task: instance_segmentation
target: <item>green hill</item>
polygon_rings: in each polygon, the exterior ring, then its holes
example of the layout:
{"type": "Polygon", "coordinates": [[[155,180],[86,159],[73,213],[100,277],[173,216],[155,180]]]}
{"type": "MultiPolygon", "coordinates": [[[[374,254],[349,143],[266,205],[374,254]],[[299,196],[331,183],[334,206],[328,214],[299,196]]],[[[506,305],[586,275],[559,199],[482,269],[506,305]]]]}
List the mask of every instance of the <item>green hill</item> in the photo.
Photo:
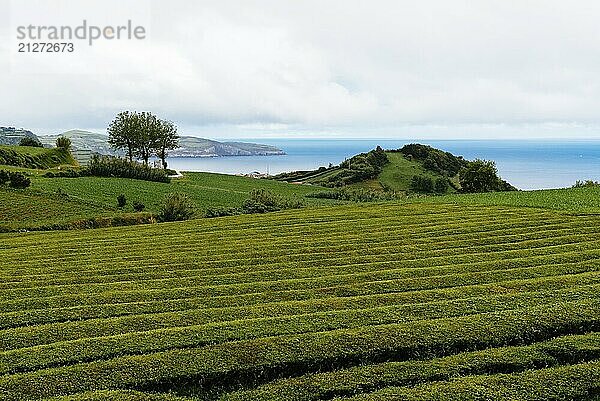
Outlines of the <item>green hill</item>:
{"type": "Polygon", "coordinates": [[[0,235],[0,392],[3,400],[278,400],[433,400],[446,399],[591,400],[600,389],[600,253],[598,249],[600,217],[569,215],[543,209],[439,204],[371,204],[297,210],[267,214],[95,230],[0,235]]]}
{"type": "Polygon", "coordinates": [[[0,165],[6,165],[34,169],[46,169],[62,165],[75,165],[75,161],[69,152],[62,149],[54,148],[50,149],[46,148],[0,145],[0,165]]]}
{"type": "MultiPolygon", "coordinates": [[[[372,190],[400,193],[435,193],[439,194],[456,192],[461,188],[459,180],[459,172],[478,164],[446,152],[426,145],[416,144],[409,144],[397,150],[384,150],[379,147],[369,152],[360,154],[346,160],[337,166],[324,167],[310,171],[299,171],[280,174],[272,178],[283,181],[310,184],[338,188],[342,187],[357,188],[364,188],[372,190]]],[[[494,190],[505,191],[516,190],[511,185],[497,177],[495,172],[490,187],[494,190]]]]}

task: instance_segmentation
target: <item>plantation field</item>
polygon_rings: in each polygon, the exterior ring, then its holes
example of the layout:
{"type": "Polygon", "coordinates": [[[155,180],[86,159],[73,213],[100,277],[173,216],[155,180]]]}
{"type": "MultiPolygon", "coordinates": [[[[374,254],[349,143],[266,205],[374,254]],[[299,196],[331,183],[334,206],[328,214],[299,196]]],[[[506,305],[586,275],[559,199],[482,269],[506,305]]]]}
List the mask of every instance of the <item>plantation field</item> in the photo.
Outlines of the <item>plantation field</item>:
{"type": "Polygon", "coordinates": [[[512,192],[500,192],[469,194],[457,194],[441,196],[435,196],[416,198],[409,200],[413,202],[438,203],[448,203],[472,205],[494,205],[542,208],[575,212],[580,213],[600,213],[600,187],[594,187],[572,188],[526,191],[512,192]]]}
{"type": "Polygon", "coordinates": [[[442,399],[531,400],[597,400],[600,388],[600,216],[566,214],[544,209],[473,205],[389,204],[353,205],[140,226],[54,233],[0,234],[0,398],[7,400],[328,400],[438,400],[442,399]]]}

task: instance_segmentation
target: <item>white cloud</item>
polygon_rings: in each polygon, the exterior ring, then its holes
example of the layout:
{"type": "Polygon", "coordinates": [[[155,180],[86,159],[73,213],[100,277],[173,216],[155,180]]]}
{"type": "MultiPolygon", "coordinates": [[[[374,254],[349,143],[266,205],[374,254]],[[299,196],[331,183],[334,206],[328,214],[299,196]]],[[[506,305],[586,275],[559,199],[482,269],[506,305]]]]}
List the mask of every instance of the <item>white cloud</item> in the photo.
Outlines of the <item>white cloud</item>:
{"type": "MultiPolygon", "coordinates": [[[[522,136],[600,136],[600,83],[596,77],[600,66],[600,4],[592,1],[451,1],[337,0],[289,2],[261,0],[229,1],[143,1],[89,0],[74,8],[59,7],[65,0],[46,0],[45,4],[55,4],[64,22],[85,19],[98,24],[119,24],[128,18],[148,26],[148,39],[132,43],[99,42],[72,57],[28,57],[26,66],[15,70],[14,32],[6,28],[6,18],[0,20],[0,44],[0,61],[0,123],[49,130],[82,127],[102,129],[118,111],[125,109],[151,110],[178,123],[186,133],[208,133],[213,137],[305,134],[367,136],[453,136],[457,137],[522,136]],[[99,9],[111,11],[88,14],[84,11],[99,9]]],[[[35,6],[37,0],[19,0],[19,10],[25,9],[32,20],[54,25],[52,6],[42,12],[35,6]]],[[[9,0],[1,0],[5,11],[9,0]]]]}

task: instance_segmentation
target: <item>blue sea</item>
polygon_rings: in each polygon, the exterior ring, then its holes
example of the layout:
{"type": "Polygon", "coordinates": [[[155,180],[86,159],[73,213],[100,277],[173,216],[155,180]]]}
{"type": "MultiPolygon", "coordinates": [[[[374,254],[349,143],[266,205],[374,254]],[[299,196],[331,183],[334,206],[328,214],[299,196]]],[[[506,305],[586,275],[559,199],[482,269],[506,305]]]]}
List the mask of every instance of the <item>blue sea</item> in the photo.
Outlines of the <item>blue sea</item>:
{"type": "Polygon", "coordinates": [[[522,190],[535,189],[561,188],[573,185],[576,180],[591,179],[600,181],[600,141],[575,140],[571,141],[544,140],[380,140],[271,139],[246,139],[242,141],[269,144],[282,149],[288,154],[279,156],[261,156],[198,158],[168,158],[169,167],[183,171],[201,171],[231,174],[246,173],[257,171],[273,174],[298,170],[308,170],[339,163],[345,159],[359,153],[368,151],[379,145],[386,149],[397,149],[408,143],[423,143],[463,156],[468,159],[481,158],[495,161],[501,177],[522,190]]]}

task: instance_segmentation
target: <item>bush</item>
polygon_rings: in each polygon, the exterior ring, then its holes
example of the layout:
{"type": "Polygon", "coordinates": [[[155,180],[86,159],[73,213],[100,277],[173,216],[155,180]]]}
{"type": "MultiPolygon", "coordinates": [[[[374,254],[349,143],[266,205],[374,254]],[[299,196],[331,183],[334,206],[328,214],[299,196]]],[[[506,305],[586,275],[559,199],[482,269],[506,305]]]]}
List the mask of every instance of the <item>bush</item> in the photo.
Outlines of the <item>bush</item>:
{"type": "Polygon", "coordinates": [[[449,188],[449,183],[447,178],[443,177],[440,177],[435,180],[434,187],[434,191],[437,193],[442,194],[447,192],[449,188]]]}
{"type": "Polygon", "coordinates": [[[40,147],[43,147],[42,143],[35,139],[28,136],[24,136],[21,140],[20,139],[19,146],[40,147]]]}
{"type": "Polygon", "coordinates": [[[425,176],[416,175],[412,177],[410,186],[411,190],[417,192],[421,192],[430,193],[434,191],[434,182],[432,178],[425,176]]]}
{"type": "Polygon", "coordinates": [[[136,162],[131,162],[121,158],[102,156],[94,156],[86,170],[87,174],[92,176],[107,177],[115,177],[139,179],[142,180],[169,183],[170,179],[163,169],[158,169],[136,162]]]}
{"type": "Polygon", "coordinates": [[[195,206],[188,195],[180,193],[173,193],[166,196],[158,216],[158,220],[162,222],[179,221],[187,220],[193,217],[195,213],[195,206]]]}
{"type": "Polygon", "coordinates": [[[23,189],[29,187],[31,183],[30,179],[23,174],[24,173],[16,172],[11,172],[10,174],[9,172],[10,181],[9,185],[14,188],[21,189],[23,189]]]}
{"type": "Polygon", "coordinates": [[[10,175],[8,171],[4,170],[0,170],[0,185],[5,185],[10,179],[10,175]]]}
{"type": "Polygon", "coordinates": [[[82,170],[70,169],[64,169],[66,170],[50,171],[49,171],[43,174],[43,177],[48,178],[76,178],[84,176],[88,175],[87,174],[87,170],[83,169],[82,170]]]}
{"type": "MultiPolygon", "coordinates": [[[[369,179],[375,178],[380,174],[384,167],[389,161],[385,151],[380,146],[369,152],[359,154],[341,163],[339,167],[330,175],[326,178],[317,183],[327,187],[339,187],[369,179]]],[[[315,172],[323,172],[328,169],[320,168],[315,172]]],[[[308,175],[314,174],[314,171],[308,175]]]]}
{"type": "Polygon", "coordinates": [[[212,207],[205,210],[204,217],[209,218],[222,217],[226,216],[230,216],[242,214],[242,210],[238,208],[228,207],[212,207]]]}
{"type": "Polygon", "coordinates": [[[145,209],[145,205],[141,202],[139,201],[135,201],[132,206],[135,212],[141,212],[145,209]]]}
{"type": "Polygon", "coordinates": [[[119,208],[121,208],[125,207],[127,201],[125,195],[123,194],[121,194],[117,196],[117,204],[119,208]]]}
{"type": "Polygon", "coordinates": [[[271,191],[262,188],[260,189],[254,189],[250,192],[250,196],[242,205],[242,211],[247,214],[271,212],[285,209],[291,209],[303,207],[303,204],[300,200],[283,197],[271,191]]]}
{"type": "Polygon", "coordinates": [[[70,150],[72,144],[70,139],[66,137],[62,136],[61,136],[57,138],[56,143],[56,147],[59,148],[67,150],[67,151],[70,150]]]}
{"type": "Polygon", "coordinates": [[[405,198],[404,195],[391,192],[387,192],[383,193],[364,189],[351,189],[344,188],[340,189],[337,189],[312,193],[306,195],[307,198],[331,199],[355,202],[371,202],[384,201],[405,198]]]}
{"type": "Polygon", "coordinates": [[[498,177],[495,162],[491,161],[476,159],[475,161],[469,162],[468,166],[461,171],[459,176],[461,187],[463,192],[472,193],[481,192],[504,191],[513,191],[517,189],[498,177]]]}
{"type": "Polygon", "coordinates": [[[449,152],[445,152],[427,145],[417,144],[409,144],[395,151],[401,153],[410,160],[416,159],[423,162],[423,167],[429,170],[445,176],[455,176],[462,168],[467,166],[468,162],[460,156],[455,156],[449,152]]]}

